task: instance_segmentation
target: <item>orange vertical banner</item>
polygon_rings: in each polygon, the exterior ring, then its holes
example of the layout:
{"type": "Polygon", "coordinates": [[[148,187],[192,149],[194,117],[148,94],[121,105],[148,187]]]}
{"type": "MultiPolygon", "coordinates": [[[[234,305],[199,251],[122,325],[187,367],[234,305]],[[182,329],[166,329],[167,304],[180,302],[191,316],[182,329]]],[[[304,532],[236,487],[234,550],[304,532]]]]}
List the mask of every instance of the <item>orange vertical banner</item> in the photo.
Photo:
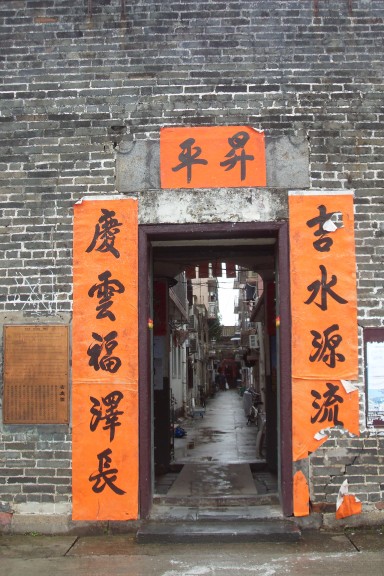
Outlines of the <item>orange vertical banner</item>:
{"type": "Polygon", "coordinates": [[[163,128],[160,133],[160,162],[161,188],[202,188],[266,186],[266,166],[264,133],[248,126],[219,126],[215,127],[181,127],[163,128]]]}
{"type": "Polygon", "coordinates": [[[73,520],[121,520],[136,519],[138,515],[138,260],[138,226],[137,201],[132,199],[84,200],[74,207],[74,277],[72,361],[73,489],[73,520]]]}
{"type": "Polygon", "coordinates": [[[353,198],[352,193],[323,193],[317,194],[299,191],[290,193],[289,201],[292,331],[292,373],[295,378],[335,379],[356,379],[358,374],[357,335],[356,265],[355,258],[353,198]]]}

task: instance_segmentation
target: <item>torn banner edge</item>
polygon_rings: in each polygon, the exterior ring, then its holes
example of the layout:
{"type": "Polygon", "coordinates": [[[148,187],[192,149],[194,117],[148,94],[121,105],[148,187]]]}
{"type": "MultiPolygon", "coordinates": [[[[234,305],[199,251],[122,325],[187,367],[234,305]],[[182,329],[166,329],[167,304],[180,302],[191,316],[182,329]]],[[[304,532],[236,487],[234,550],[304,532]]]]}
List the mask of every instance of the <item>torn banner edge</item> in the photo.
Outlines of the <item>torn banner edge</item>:
{"type": "Polygon", "coordinates": [[[354,500],[354,504],[357,504],[359,509],[356,511],[345,515],[339,516],[339,519],[353,515],[362,513],[361,512],[362,505],[360,500],[353,494],[349,494],[349,488],[347,479],[345,479],[341,485],[338,494],[336,504],[336,516],[344,502],[345,497],[348,497],[354,500]]]}

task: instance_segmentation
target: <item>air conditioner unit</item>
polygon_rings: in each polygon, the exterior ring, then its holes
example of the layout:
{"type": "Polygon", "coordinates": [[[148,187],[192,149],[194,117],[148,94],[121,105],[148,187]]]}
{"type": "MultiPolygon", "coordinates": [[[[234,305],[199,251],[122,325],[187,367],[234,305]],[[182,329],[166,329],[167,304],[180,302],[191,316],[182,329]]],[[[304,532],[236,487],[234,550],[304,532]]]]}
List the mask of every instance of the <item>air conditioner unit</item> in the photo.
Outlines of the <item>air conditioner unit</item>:
{"type": "Polygon", "coordinates": [[[254,334],[250,335],[249,336],[249,348],[253,349],[257,349],[261,346],[259,346],[259,342],[258,335],[254,334]]]}
{"type": "Polygon", "coordinates": [[[188,329],[191,331],[196,331],[197,327],[197,319],[195,315],[190,315],[189,318],[188,329]]]}

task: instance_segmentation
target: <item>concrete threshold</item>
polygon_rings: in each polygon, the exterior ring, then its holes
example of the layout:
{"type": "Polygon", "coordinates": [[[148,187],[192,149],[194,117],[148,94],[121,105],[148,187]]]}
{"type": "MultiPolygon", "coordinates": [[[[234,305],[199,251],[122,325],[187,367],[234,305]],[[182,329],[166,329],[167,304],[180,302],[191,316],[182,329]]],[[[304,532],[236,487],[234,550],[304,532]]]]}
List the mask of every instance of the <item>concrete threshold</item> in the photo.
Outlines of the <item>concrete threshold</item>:
{"type": "Polygon", "coordinates": [[[287,520],[273,520],[263,521],[245,520],[225,522],[221,520],[208,520],[195,522],[163,522],[149,521],[140,527],[136,535],[137,542],[141,544],[152,543],[200,543],[215,542],[219,543],[272,542],[297,542],[301,537],[301,532],[299,528],[294,522],[287,520]]]}
{"type": "Polygon", "coordinates": [[[209,506],[213,507],[234,506],[243,505],[241,506],[274,505],[279,504],[279,498],[277,494],[259,494],[251,496],[234,496],[230,495],[218,496],[200,496],[196,495],[188,496],[184,496],[155,495],[153,499],[154,504],[188,506],[209,506]]]}
{"type": "Polygon", "coordinates": [[[185,506],[153,505],[149,520],[160,522],[173,522],[204,521],[209,520],[226,522],[235,521],[251,520],[256,521],[284,520],[285,518],[282,513],[280,506],[261,505],[255,506],[224,506],[220,507],[198,506],[185,506]]]}

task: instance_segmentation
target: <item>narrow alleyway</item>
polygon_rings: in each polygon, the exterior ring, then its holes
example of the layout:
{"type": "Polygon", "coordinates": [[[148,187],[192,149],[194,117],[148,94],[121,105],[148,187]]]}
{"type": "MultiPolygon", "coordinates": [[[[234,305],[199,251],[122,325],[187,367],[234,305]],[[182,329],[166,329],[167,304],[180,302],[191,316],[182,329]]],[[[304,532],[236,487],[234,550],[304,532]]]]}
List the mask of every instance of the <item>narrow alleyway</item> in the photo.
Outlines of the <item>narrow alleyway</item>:
{"type": "Polygon", "coordinates": [[[175,446],[174,461],[178,464],[197,462],[247,463],[260,462],[264,460],[256,458],[256,446],[257,428],[255,424],[247,425],[247,419],[244,412],[242,399],[236,390],[218,391],[214,397],[207,401],[204,415],[201,419],[198,412],[194,418],[189,418],[180,423],[187,432],[187,436],[180,439],[175,437],[175,446]]]}
{"type": "Polygon", "coordinates": [[[231,506],[249,506],[265,504],[277,504],[277,477],[268,471],[265,460],[256,456],[256,441],[258,430],[256,423],[248,424],[243,407],[243,400],[236,390],[218,391],[214,397],[208,400],[203,415],[196,413],[194,417],[187,417],[179,423],[186,432],[186,436],[174,439],[174,457],[171,471],[167,474],[157,477],[155,487],[155,502],[170,505],[186,504],[190,506],[216,506],[225,504],[231,506]]]}

